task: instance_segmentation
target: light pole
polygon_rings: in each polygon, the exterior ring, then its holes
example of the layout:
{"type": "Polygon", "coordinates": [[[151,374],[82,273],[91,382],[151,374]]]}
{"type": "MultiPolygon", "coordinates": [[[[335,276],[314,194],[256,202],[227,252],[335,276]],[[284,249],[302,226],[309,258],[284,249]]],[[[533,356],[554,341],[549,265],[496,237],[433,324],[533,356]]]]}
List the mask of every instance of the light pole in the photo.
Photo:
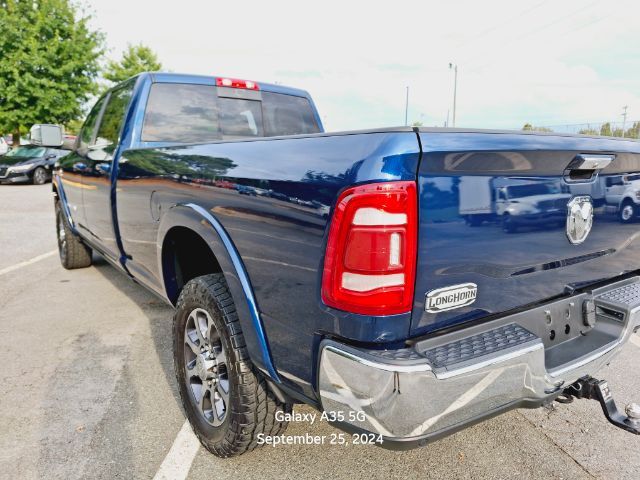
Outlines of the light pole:
{"type": "Polygon", "coordinates": [[[457,64],[449,63],[449,68],[454,70],[454,81],[453,104],[453,111],[452,126],[455,127],[456,125],[456,109],[457,87],[457,74],[458,68],[457,64]]]}
{"type": "Polygon", "coordinates": [[[624,106],[622,115],[623,117],[622,136],[624,139],[625,135],[625,130],[627,114],[627,110],[628,106],[624,106]]]}
{"type": "Polygon", "coordinates": [[[408,124],[408,114],[409,94],[409,86],[406,86],[406,92],[405,111],[405,121],[404,125],[407,126],[408,124]]]}

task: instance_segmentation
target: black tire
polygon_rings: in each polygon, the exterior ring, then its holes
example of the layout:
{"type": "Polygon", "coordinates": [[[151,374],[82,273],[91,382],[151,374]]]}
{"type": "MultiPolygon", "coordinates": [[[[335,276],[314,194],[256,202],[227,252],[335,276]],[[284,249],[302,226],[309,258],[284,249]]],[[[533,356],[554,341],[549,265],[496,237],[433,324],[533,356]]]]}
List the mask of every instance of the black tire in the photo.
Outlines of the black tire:
{"type": "Polygon", "coordinates": [[[633,222],[637,219],[638,215],[638,209],[636,205],[632,201],[627,199],[622,204],[618,212],[618,218],[620,222],[624,224],[628,224],[633,222]]]}
{"type": "Polygon", "coordinates": [[[56,229],[59,253],[62,266],[66,269],[71,269],[84,268],[90,266],[92,262],[92,252],[91,248],[84,244],[80,238],[71,231],[66,220],[59,201],[55,201],[56,229]]]}
{"type": "Polygon", "coordinates": [[[35,185],[42,185],[46,183],[47,179],[47,174],[46,170],[42,167],[37,167],[34,171],[32,177],[32,183],[35,185]]]}
{"type": "Polygon", "coordinates": [[[483,222],[483,218],[478,216],[479,215],[468,215],[467,218],[467,222],[469,226],[473,227],[477,227],[481,226],[483,222]]]}
{"type": "MultiPolygon", "coordinates": [[[[280,402],[269,389],[264,377],[251,363],[232,297],[222,274],[210,274],[193,279],[184,286],[177,303],[173,326],[174,348],[174,366],[182,403],[187,417],[196,435],[204,447],[216,456],[223,458],[240,455],[257,447],[257,434],[280,435],[286,430],[287,422],[276,421],[276,411],[290,413],[293,405],[280,402]],[[215,360],[216,368],[207,369],[200,367],[198,371],[204,373],[215,371],[216,380],[205,385],[205,381],[194,373],[197,360],[202,365],[214,356],[207,356],[206,347],[215,343],[219,344],[218,356],[222,352],[224,363],[215,360]],[[216,392],[217,382],[227,381],[227,403],[221,416],[216,410],[213,399],[220,400],[216,392]],[[187,336],[195,338],[193,318],[194,312],[203,313],[209,314],[204,321],[213,323],[202,332],[202,320],[198,320],[199,331],[195,340],[188,340],[187,336]],[[194,388],[200,382],[201,399],[209,395],[210,416],[205,415],[205,409],[199,405],[194,388]],[[202,357],[198,360],[198,354],[194,355],[194,347],[200,347],[202,357]],[[207,339],[203,342],[200,338],[201,333],[207,339]]],[[[217,347],[209,347],[212,352],[217,347]]]]}
{"type": "Polygon", "coordinates": [[[506,214],[503,216],[502,223],[502,228],[505,233],[514,233],[516,232],[518,227],[517,226],[513,220],[510,215],[506,214]]]}

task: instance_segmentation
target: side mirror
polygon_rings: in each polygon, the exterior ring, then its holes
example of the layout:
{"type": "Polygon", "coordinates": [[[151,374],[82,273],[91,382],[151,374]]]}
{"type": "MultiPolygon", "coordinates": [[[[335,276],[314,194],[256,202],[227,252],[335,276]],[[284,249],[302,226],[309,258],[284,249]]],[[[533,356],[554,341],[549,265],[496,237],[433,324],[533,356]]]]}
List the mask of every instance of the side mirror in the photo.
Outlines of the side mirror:
{"type": "Polygon", "coordinates": [[[31,127],[30,132],[30,140],[31,144],[39,146],[56,148],[62,146],[63,142],[63,134],[61,126],[49,124],[36,124],[31,127]]]}
{"type": "Polygon", "coordinates": [[[90,160],[99,162],[110,161],[112,158],[111,152],[105,150],[109,147],[113,145],[113,142],[103,138],[98,137],[95,144],[88,146],[88,151],[87,156],[90,160]]]}

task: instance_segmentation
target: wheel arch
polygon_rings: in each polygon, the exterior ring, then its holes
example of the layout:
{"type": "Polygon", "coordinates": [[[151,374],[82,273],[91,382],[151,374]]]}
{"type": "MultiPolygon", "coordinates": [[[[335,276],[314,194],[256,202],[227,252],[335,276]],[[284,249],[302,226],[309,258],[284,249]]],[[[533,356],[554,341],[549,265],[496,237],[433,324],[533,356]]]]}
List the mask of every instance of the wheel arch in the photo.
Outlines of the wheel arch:
{"type": "Polygon", "coordinates": [[[52,190],[54,198],[54,202],[59,201],[62,208],[67,221],[70,228],[74,234],[79,235],[74,221],[69,208],[63,186],[58,176],[53,174],[52,179],[52,190]]]}
{"type": "Polygon", "coordinates": [[[637,204],[631,196],[624,196],[621,200],[619,204],[619,208],[628,203],[635,205],[637,204]]]}
{"type": "Polygon", "coordinates": [[[266,334],[253,289],[243,262],[232,240],[220,222],[210,212],[196,204],[189,203],[173,206],[161,218],[158,234],[158,263],[165,294],[171,303],[175,305],[182,287],[190,278],[183,278],[182,284],[179,278],[175,278],[176,270],[171,268],[184,245],[190,245],[195,249],[198,260],[202,260],[202,268],[196,268],[195,272],[199,275],[219,272],[223,274],[232,296],[247,345],[251,361],[274,381],[280,383],[272,358],[266,334]],[[175,238],[181,239],[176,246],[175,238]],[[206,251],[200,248],[206,245],[206,251]],[[180,241],[187,239],[186,243],[180,241]]]}

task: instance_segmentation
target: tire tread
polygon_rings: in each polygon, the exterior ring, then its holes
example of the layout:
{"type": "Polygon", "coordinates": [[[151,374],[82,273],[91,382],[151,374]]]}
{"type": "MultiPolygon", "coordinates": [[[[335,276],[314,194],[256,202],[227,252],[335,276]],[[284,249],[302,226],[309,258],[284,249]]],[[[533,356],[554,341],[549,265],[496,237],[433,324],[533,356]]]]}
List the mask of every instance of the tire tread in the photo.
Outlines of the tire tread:
{"type": "MultiPolygon", "coordinates": [[[[222,273],[216,273],[198,277],[188,282],[184,287],[178,299],[174,321],[174,353],[182,335],[178,327],[180,311],[185,308],[187,303],[194,302],[204,306],[211,306],[217,309],[224,324],[225,330],[221,335],[226,335],[233,350],[227,354],[229,372],[235,375],[237,387],[237,402],[230,402],[232,407],[229,411],[231,415],[227,430],[221,441],[217,442],[211,440],[197,428],[197,424],[192,420],[190,411],[186,407],[190,399],[184,397],[183,389],[179,388],[182,402],[194,432],[201,443],[208,451],[221,458],[233,457],[255,449],[258,445],[258,434],[278,435],[285,431],[288,423],[276,421],[275,416],[277,411],[291,412],[292,405],[280,402],[269,389],[266,379],[250,362],[246,344],[232,298],[222,273]]],[[[174,365],[177,377],[180,382],[179,369],[183,368],[177,354],[174,354],[174,365]]]]}
{"type": "MultiPolygon", "coordinates": [[[[63,216],[63,222],[65,231],[66,247],[65,257],[60,255],[61,264],[66,269],[88,268],[92,263],[92,249],[85,244],[70,228],[63,216]]],[[[63,215],[59,200],[55,202],[56,222],[56,235],[58,235],[57,231],[58,227],[57,223],[60,215],[63,215]]],[[[59,249],[62,247],[59,244],[59,249]]]]}

